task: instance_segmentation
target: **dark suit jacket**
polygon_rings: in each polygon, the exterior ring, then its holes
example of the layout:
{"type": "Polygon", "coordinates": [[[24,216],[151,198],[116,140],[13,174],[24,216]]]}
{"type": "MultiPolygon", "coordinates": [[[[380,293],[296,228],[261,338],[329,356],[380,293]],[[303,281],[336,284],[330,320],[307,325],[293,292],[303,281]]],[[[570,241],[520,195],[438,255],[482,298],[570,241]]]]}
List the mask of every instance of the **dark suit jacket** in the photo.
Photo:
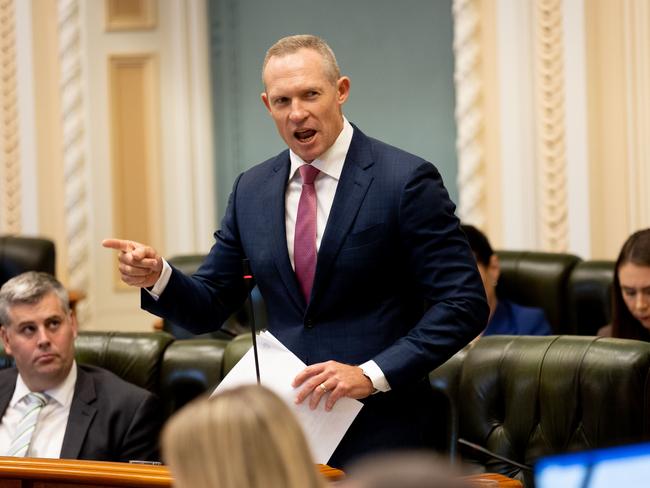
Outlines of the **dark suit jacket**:
{"type": "MultiPolygon", "coordinates": [[[[153,394],[121,379],[112,373],[100,368],[84,365],[78,365],[78,375],[61,452],[61,458],[127,462],[131,460],[158,460],[158,438],[161,425],[160,410],[153,394]]],[[[15,368],[0,370],[0,412],[3,417],[15,388],[17,373],[15,368]]]]}
{"type": "Polygon", "coordinates": [[[546,319],[544,312],[541,308],[522,306],[510,301],[499,299],[496,310],[483,334],[484,336],[491,335],[548,335],[552,333],[550,325],[546,319]]]}
{"type": "Polygon", "coordinates": [[[158,302],[143,292],[142,307],[198,333],[213,329],[242,304],[247,292],[242,277],[242,258],[247,257],[267,308],[270,331],[307,364],[331,360],[357,365],[373,358],[382,370],[394,391],[371,396],[348,434],[357,441],[349,452],[365,452],[374,447],[400,447],[400,437],[412,437],[403,444],[421,443],[423,421],[430,423],[434,414],[422,399],[428,393],[421,379],[477,335],[485,326],[488,312],[484,292],[472,254],[454,216],[454,207],[434,166],[420,158],[370,138],[355,128],[319,251],[310,304],[302,297],[288,256],[285,226],[285,193],[290,165],[288,150],[243,173],[236,180],[220,230],[215,233],[216,242],[200,269],[190,278],[175,270],[158,302]]]}

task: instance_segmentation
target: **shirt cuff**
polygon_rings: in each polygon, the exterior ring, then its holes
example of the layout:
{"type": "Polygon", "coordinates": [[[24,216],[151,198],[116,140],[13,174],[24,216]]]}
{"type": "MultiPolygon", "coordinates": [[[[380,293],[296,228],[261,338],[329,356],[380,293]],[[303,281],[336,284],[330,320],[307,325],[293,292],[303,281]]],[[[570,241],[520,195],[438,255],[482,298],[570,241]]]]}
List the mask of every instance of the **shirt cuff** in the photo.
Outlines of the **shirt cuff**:
{"type": "Polygon", "coordinates": [[[168,283],[172,273],[172,268],[164,258],[162,258],[163,263],[163,267],[160,276],[158,280],[151,289],[145,288],[146,291],[157,301],[165,289],[168,283]]]}
{"type": "Polygon", "coordinates": [[[392,390],[387,380],[382,371],[379,367],[375,361],[371,360],[359,365],[365,375],[370,379],[374,387],[377,391],[386,392],[392,390]]]}

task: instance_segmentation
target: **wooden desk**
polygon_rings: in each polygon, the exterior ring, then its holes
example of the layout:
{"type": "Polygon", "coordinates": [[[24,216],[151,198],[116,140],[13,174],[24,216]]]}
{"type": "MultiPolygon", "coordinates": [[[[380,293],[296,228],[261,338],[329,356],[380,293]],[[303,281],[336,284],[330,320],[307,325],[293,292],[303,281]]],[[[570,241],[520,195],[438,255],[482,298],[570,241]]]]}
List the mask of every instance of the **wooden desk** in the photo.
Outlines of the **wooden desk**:
{"type": "MultiPolygon", "coordinates": [[[[0,456],[0,488],[111,488],[128,487],[151,488],[171,488],[173,480],[167,466],[160,466],[107,462],[72,460],[26,458],[4,457],[0,456]]],[[[467,476],[468,481],[496,480],[499,488],[522,488],[522,484],[518,481],[499,474],[489,473],[467,476]]],[[[331,482],[340,481],[344,476],[343,471],[324,465],[318,465],[321,473],[331,482]]],[[[477,488],[482,485],[476,482],[477,488]]]]}
{"type": "MultiPolygon", "coordinates": [[[[106,488],[129,487],[154,488],[170,488],[172,484],[172,478],[168,468],[164,466],[158,466],[122,463],[72,460],[2,457],[0,456],[0,488],[106,488]]],[[[325,465],[318,465],[321,472],[329,481],[335,481],[343,478],[343,472],[325,465]]]]}
{"type": "Polygon", "coordinates": [[[517,480],[510,478],[500,474],[492,473],[482,473],[484,474],[471,475],[464,478],[470,481],[470,486],[474,480],[479,482],[474,484],[476,484],[478,488],[481,486],[480,483],[481,480],[493,480],[498,482],[498,488],[522,488],[523,486],[521,482],[517,480]]]}

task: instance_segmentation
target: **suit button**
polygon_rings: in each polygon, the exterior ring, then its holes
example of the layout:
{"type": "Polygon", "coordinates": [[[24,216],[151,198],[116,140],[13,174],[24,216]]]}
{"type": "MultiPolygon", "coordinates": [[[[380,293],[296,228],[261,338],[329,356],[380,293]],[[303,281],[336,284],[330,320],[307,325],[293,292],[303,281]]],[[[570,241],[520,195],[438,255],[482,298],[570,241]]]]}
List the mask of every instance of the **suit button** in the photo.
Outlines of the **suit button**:
{"type": "Polygon", "coordinates": [[[313,319],[309,318],[308,317],[305,321],[305,325],[306,327],[311,329],[314,326],[313,319]]]}

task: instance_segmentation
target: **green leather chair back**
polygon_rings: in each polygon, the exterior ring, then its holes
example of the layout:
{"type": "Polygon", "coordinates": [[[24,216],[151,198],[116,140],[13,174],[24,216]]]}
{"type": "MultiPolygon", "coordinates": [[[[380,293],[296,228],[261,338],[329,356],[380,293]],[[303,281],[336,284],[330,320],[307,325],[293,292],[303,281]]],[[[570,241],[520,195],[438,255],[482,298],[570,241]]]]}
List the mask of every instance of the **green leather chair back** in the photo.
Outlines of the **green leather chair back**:
{"type": "Polygon", "coordinates": [[[160,395],[159,380],[164,351],[173,341],[173,336],[163,332],[132,332],[100,332],[84,331],[79,333],[75,344],[76,354],[76,360],[80,363],[98,366],[108,370],[125,380],[160,395]]]}
{"type": "Polygon", "coordinates": [[[226,347],[230,341],[215,339],[184,339],[175,341],[165,350],[160,380],[160,387],[162,394],[163,407],[166,417],[176,411],[198,396],[212,392],[223,378],[222,371],[223,358],[226,347]]]}
{"type": "Polygon", "coordinates": [[[497,295],[521,305],[539,307],[543,309],[554,333],[558,334],[573,333],[570,329],[570,316],[568,308],[567,286],[572,269],[582,260],[577,256],[569,254],[521,251],[497,251],[501,267],[501,274],[497,287],[497,295]]]}
{"type": "Polygon", "coordinates": [[[53,241],[47,239],[32,237],[10,236],[0,236],[0,286],[13,277],[26,271],[42,271],[54,275],[55,273],[55,246],[53,241]]]}
{"type": "Polygon", "coordinates": [[[224,355],[222,372],[223,376],[227,375],[229,372],[252,346],[252,338],[250,333],[245,333],[234,338],[227,346],[224,355]]]}
{"type": "Polygon", "coordinates": [[[612,306],[612,285],[615,266],[615,261],[583,261],[576,265],[570,277],[568,287],[568,294],[569,322],[572,327],[570,333],[581,335],[596,335],[599,328],[611,322],[612,306]]]}
{"type": "MultiPolygon", "coordinates": [[[[650,343],[621,339],[574,336],[489,336],[481,339],[472,347],[462,351],[430,375],[433,388],[446,393],[454,410],[447,420],[451,425],[453,443],[461,438],[482,446],[495,453],[520,463],[532,465],[539,457],[550,454],[648,440],[650,436],[650,343]]],[[[483,457],[461,449],[467,459],[482,463],[488,471],[498,472],[524,481],[525,486],[532,487],[531,474],[495,459],[483,457]]]]}

